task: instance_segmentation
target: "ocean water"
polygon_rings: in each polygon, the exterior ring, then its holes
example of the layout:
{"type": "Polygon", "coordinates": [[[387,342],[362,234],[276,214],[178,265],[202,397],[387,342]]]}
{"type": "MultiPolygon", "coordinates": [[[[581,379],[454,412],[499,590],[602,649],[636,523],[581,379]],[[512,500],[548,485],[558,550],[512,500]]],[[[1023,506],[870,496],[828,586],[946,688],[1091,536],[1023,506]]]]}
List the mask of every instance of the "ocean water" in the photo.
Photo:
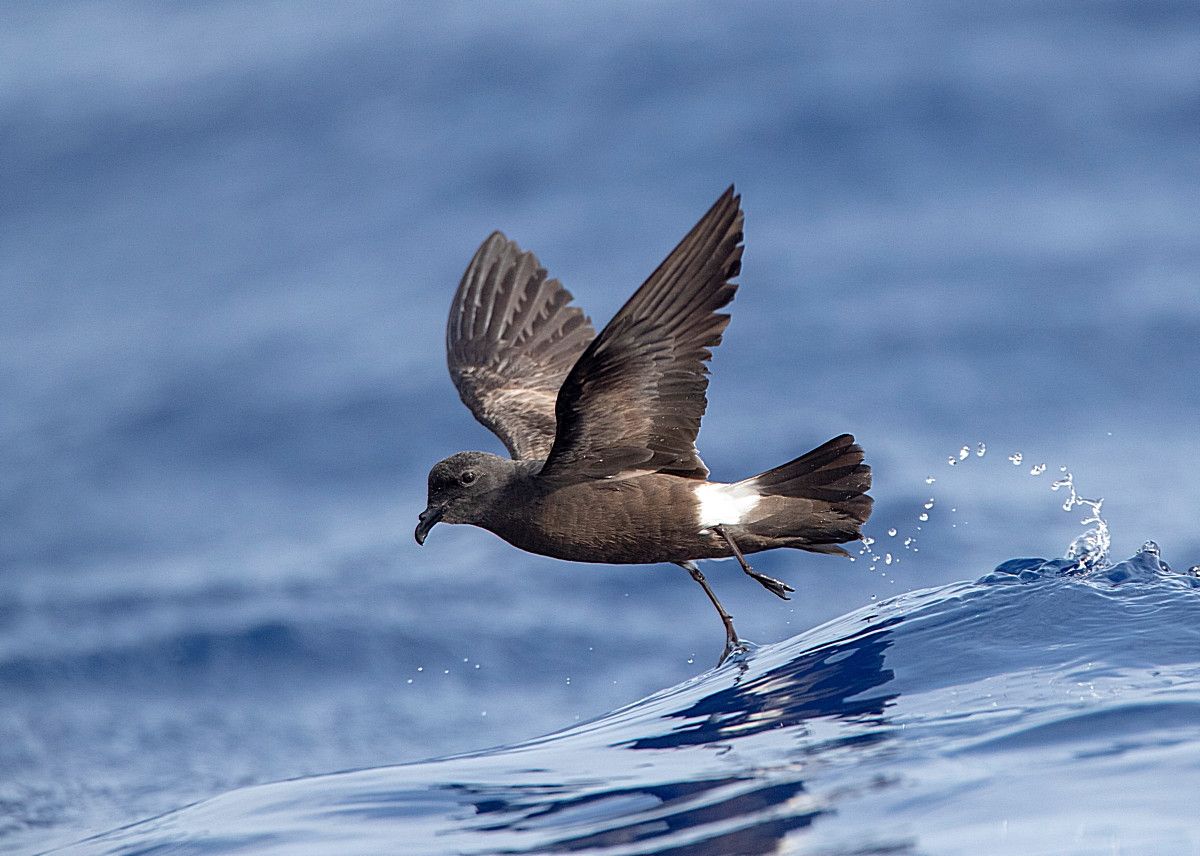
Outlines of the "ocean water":
{"type": "Polygon", "coordinates": [[[1192,3],[637,4],[403,5],[215,2],[174,8],[61,2],[8,7],[0,30],[0,700],[0,853],[36,853],[101,834],[82,850],[127,852],[174,843],[197,850],[386,852],[397,839],[437,852],[564,849],[634,852],[766,852],[782,839],[797,852],[1195,853],[1195,592],[1187,569],[1200,562],[1200,229],[1200,13],[1192,3]],[[722,629],[700,591],[678,568],[577,566],[522,554],[477,529],[438,526],[422,550],[411,541],[429,464],[460,448],[500,449],[459,403],[443,366],[442,331],[449,298],[474,248],[495,227],[532,249],[601,324],[731,181],[744,195],[747,252],[732,324],[716,355],[700,449],[716,478],[730,480],[773,466],[845,430],[859,437],[875,470],[876,512],[853,562],[791,552],[761,555],[754,564],[799,590],[785,605],[721,562],[705,570],[755,650],[739,664],[713,671],[722,629]],[[1114,558],[1070,573],[1061,561],[1095,510],[1071,499],[1101,500],[1114,558]],[[1005,565],[1018,556],[1051,556],[1050,564],[1005,565]]]}
{"type": "Polygon", "coordinates": [[[244,789],[80,843],[62,853],[426,853],[766,854],[778,852],[880,854],[947,852],[1030,853],[1188,853],[1200,848],[1192,788],[1200,761],[1200,573],[1173,574],[1151,544],[1126,562],[1090,565],[1076,560],[1013,559],[977,581],[917,591],[854,612],[789,640],[759,649],[598,719],[532,741],[428,762],[307,778],[244,789]]]}

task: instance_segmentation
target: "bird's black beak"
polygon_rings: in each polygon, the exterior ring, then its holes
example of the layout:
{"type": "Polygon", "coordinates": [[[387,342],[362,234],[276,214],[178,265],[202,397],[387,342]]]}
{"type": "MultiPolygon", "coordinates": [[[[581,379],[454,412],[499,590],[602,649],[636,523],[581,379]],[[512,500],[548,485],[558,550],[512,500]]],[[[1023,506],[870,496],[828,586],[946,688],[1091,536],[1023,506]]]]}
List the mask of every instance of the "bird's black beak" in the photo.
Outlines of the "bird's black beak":
{"type": "Polygon", "coordinates": [[[430,506],[419,515],[419,522],[415,531],[415,539],[419,545],[423,545],[430,531],[441,519],[444,512],[444,508],[430,506]]]}

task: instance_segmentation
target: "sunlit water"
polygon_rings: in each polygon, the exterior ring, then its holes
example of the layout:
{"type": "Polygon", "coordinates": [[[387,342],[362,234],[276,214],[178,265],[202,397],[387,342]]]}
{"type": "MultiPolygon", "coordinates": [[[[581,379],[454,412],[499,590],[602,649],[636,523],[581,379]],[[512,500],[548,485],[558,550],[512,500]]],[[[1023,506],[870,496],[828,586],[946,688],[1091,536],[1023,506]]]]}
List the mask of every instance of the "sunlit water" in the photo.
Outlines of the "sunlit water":
{"type": "Polygon", "coordinates": [[[1171,571],[1151,544],[1125,562],[1015,559],[977,580],[908,594],[859,610],[784,642],[759,648],[736,660],[593,721],[533,741],[446,759],[246,788],[65,849],[75,854],[190,853],[373,853],[474,854],[541,852],[716,854],[803,853],[1192,853],[1200,846],[1193,796],[1200,785],[1200,578],[1171,571]]]}

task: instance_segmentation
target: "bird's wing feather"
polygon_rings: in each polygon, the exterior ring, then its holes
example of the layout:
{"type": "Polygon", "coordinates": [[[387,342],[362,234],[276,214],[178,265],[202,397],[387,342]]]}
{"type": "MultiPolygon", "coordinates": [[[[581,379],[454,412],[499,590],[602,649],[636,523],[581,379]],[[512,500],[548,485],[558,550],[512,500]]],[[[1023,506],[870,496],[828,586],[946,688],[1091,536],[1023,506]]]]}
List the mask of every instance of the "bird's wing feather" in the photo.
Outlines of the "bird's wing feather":
{"type": "Polygon", "coordinates": [[[551,279],[532,253],[525,252],[499,232],[495,232],[480,246],[464,274],[453,301],[447,326],[447,356],[450,373],[462,399],[478,420],[502,440],[514,459],[545,460],[555,437],[555,400],[563,379],[596,333],[580,308],[570,305],[573,296],[555,279],[551,279]]]}
{"type": "Polygon", "coordinates": [[[730,316],[717,312],[733,299],[737,286],[729,281],[740,272],[743,217],[738,196],[729,188],[589,345],[565,379],[557,397],[555,442],[540,477],[549,481],[623,477],[641,472],[662,472],[701,480],[709,474],[693,445],[705,410],[710,352],[719,343],[730,316]]]}

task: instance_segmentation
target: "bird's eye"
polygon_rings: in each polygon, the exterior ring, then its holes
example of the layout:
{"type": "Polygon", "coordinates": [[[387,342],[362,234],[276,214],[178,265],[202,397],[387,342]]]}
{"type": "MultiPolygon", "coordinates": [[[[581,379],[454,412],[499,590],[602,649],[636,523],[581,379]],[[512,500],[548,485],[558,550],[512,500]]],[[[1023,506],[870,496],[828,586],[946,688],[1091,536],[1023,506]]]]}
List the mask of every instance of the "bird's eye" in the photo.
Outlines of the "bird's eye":
{"type": "Polygon", "coordinates": [[[464,470],[460,476],[460,481],[464,486],[469,485],[475,482],[477,478],[477,474],[471,470],[464,470]]]}

